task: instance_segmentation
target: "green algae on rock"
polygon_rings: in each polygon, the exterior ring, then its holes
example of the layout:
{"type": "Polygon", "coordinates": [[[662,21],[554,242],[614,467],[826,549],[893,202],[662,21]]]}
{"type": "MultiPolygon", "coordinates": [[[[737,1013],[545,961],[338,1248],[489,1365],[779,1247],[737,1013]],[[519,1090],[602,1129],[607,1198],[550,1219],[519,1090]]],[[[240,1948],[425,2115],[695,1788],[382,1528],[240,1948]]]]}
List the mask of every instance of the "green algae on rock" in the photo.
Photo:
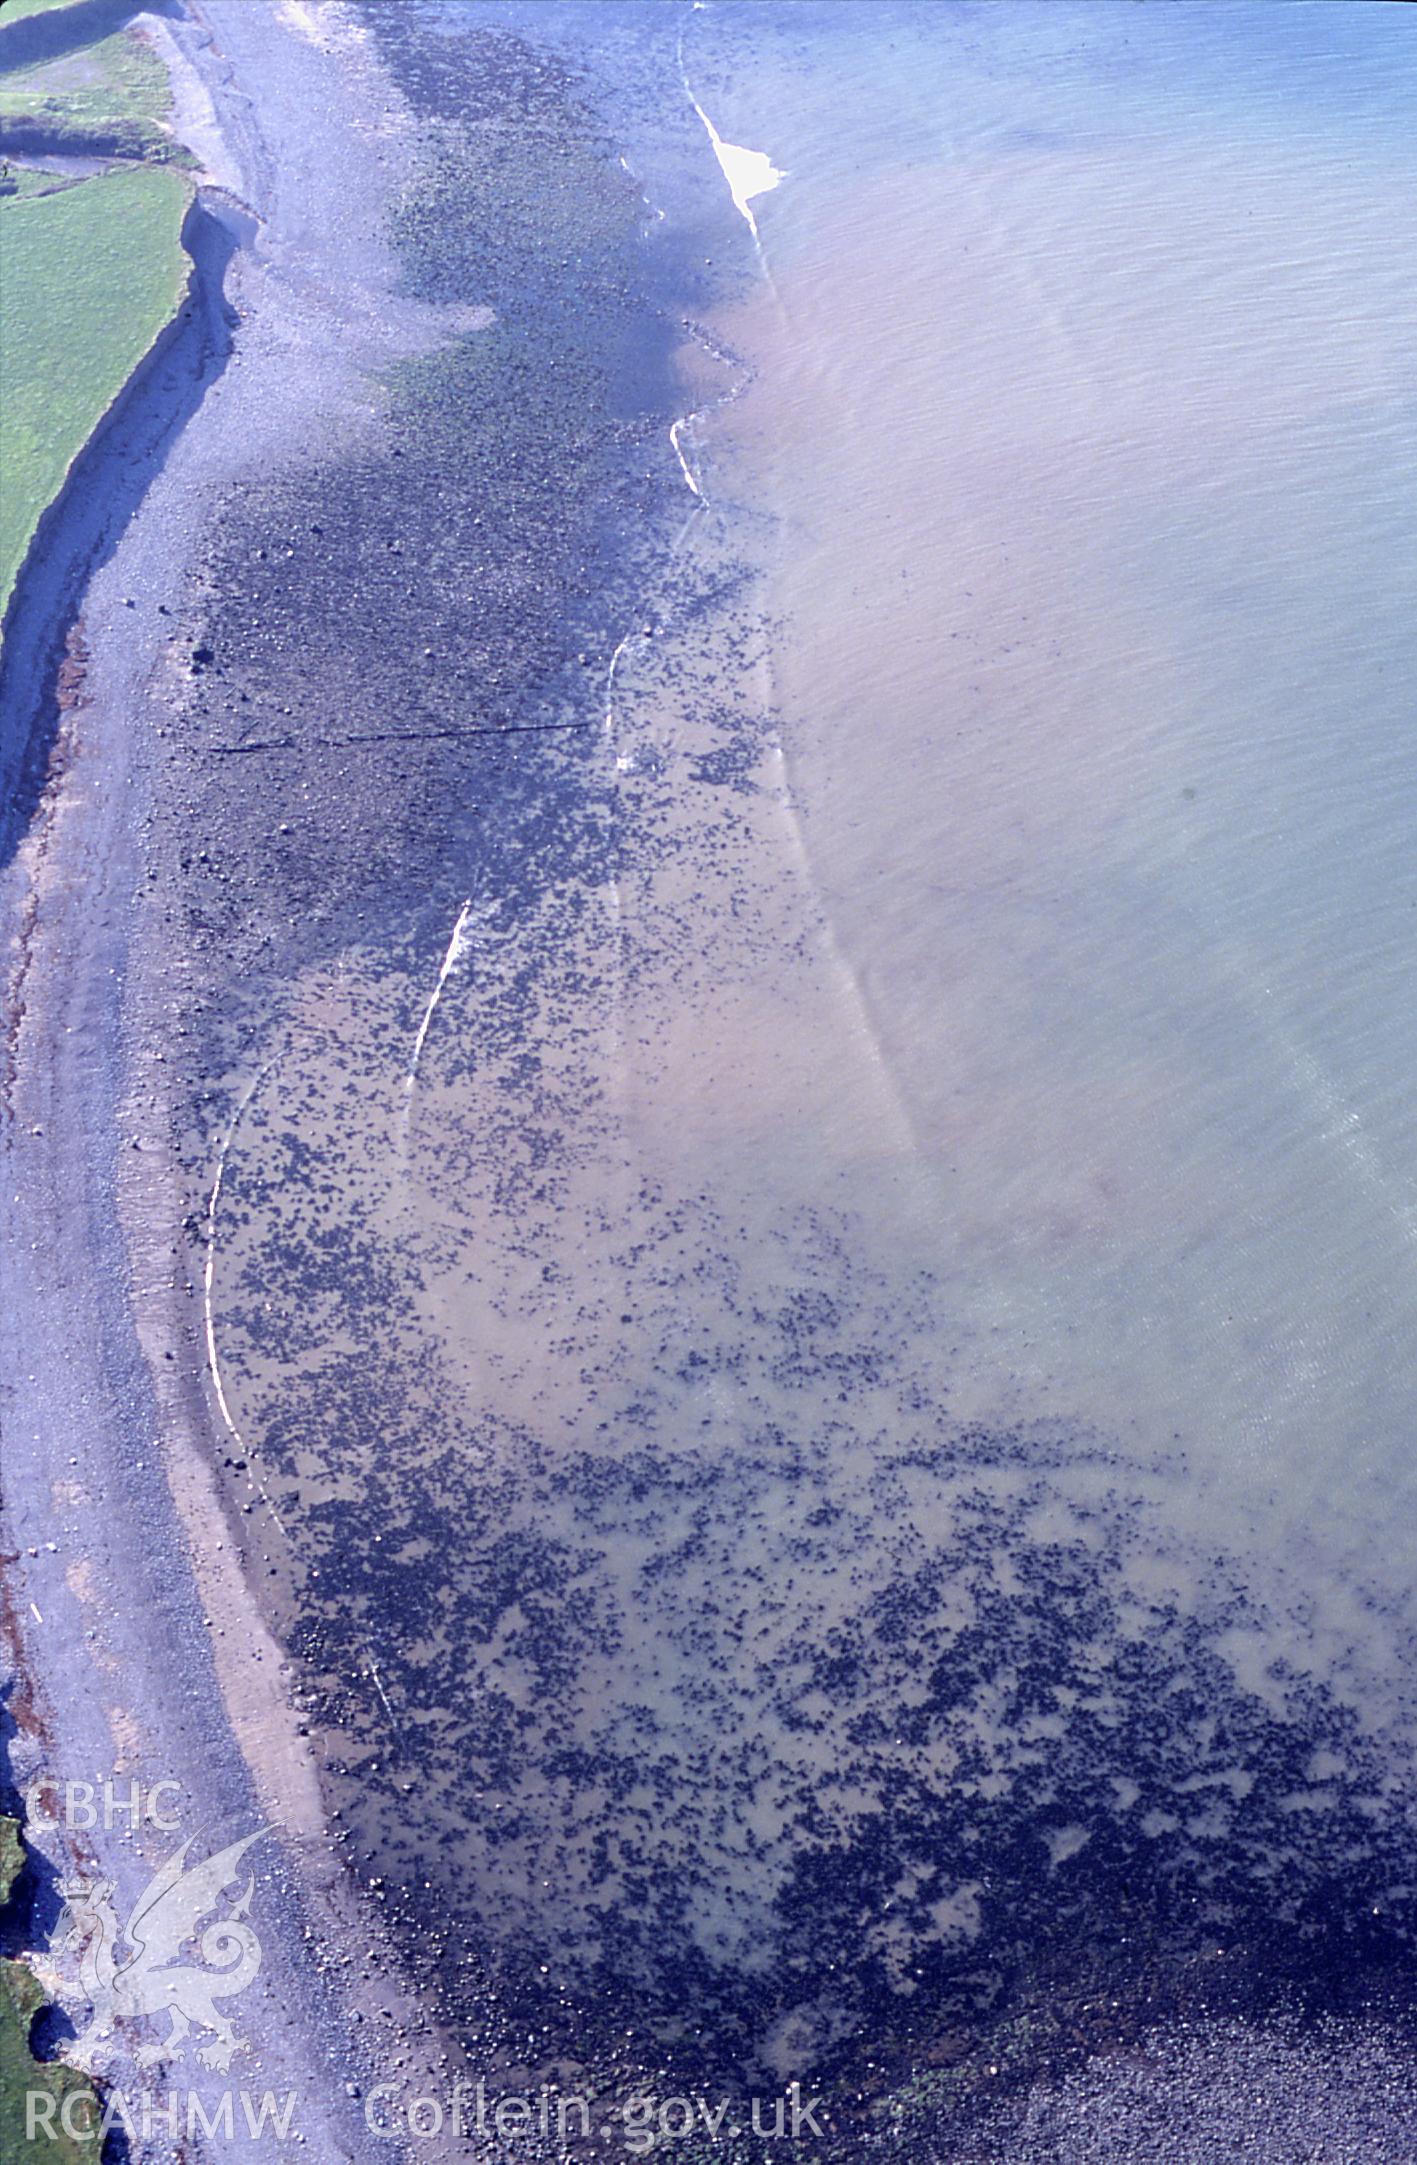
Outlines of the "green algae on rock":
{"type": "MultiPolygon", "coordinates": [[[[94,2157],[93,2131],[100,2117],[100,2100],[88,2076],[58,2060],[36,2060],[29,2037],[36,2017],[46,2004],[46,1994],[31,1969],[23,1961],[0,1959],[0,2155],[15,2160],[40,2155],[58,2165],[77,2165],[77,2160],[94,2157]]],[[[0,1910],[8,1903],[26,1860],[20,1823],[0,1816],[0,1910]]]]}

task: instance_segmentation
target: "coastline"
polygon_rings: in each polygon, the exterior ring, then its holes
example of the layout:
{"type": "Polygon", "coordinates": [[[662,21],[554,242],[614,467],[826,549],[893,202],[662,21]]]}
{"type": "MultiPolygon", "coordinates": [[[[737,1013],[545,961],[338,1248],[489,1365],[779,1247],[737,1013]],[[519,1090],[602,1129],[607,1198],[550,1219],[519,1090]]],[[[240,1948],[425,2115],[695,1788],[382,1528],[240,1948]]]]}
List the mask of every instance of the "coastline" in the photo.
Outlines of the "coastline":
{"type": "MultiPolygon", "coordinates": [[[[8,608],[4,684],[31,726],[4,746],[18,813],[7,841],[3,893],[14,946],[8,993],[6,1371],[23,1378],[6,1413],[5,1564],[12,1699],[11,1781],[21,1794],[36,1780],[180,1785],[185,1831],[223,1836],[264,1822],[277,1833],[258,1894],[263,1974],[241,2003],[248,2081],[300,2099],[295,2123],[321,2156],[356,2158],[371,2144],[359,2104],[376,2035],[416,2063],[438,2049],[351,1887],[322,1804],[311,1742],[251,1586],[240,1515],[219,1492],[210,1461],[211,1423],[180,1220],[184,1179],[169,1147],[181,1105],[164,1091],[172,956],[156,978],[137,973],[143,840],[154,785],[149,747],[188,541],[222,473],[251,455],[229,411],[264,409],[264,436],[324,428],[332,410],[359,427],[358,359],[369,347],[376,181],[365,180],[352,283],[283,306],[279,174],[292,140],[257,132],[300,116],[299,158],[349,159],[351,84],[319,42],[218,4],[163,27],[164,57],[181,56],[179,109],[200,117],[199,85],[221,136],[205,125],[202,176],[183,231],[192,263],[186,298],[75,461],[37,536],[8,608]],[[304,406],[291,395],[290,336],[301,338],[304,406]],[[221,415],[210,393],[231,363],[236,325],[241,346],[221,415]],[[311,113],[334,119],[336,140],[312,141],[311,113]],[[286,96],[247,93],[261,70],[286,96]],[[221,41],[241,45],[240,83],[221,41]]],[[[173,1841],[156,1828],[74,1829],[39,1823],[27,1830],[43,1876],[103,1875],[130,1903],[173,1841]]],[[[127,2097],[155,2080],[132,2066],[121,2037],[89,2062],[127,2097]]],[[[221,2082],[189,2060],[159,2070],[160,2086],[221,2082]]],[[[394,307],[405,347],[437,335],[394,307]]],[[[144,2157],[191,2156],[159,2133],[144,2157]]],[[[39,1963],[63,2003],[73,1990],[39,1963]]]]}
{"type": "MultiPolygon", "coordinates": [[[[650,1944],[640,1996],[607,1963],[605,2004],[625,2085],[669,2064],[655,2016],[678,2003],[751,2049],[830,2055],[839,2001],[813,1959],[903,1966],[929,1938],[915,1890],[893,1880],[904,1775],[886,1760],[928,1657],[960,1686],[1068,1673],[1071,1585],[1110,1599],[1087,1536],[1007,1524],[1006,1498],[1075,1471],[1100,1550],[1147,1591],[1123,1736],[1083,1768],[1055,1749],[1060,1843],[1041,1879],[1038,1805],[905,1826],[920,1859],[981,1858],[999,1908],[1035,1906],[975,1950],[1025,1973],[1023,2000],[939,2033],[959,1980],[943,1962],[910,2018],[883,1992],[862,2021],[872,2067],[829,2151],[968,2160],[1172,2157],[1182,2116],[1198,2159],[1331,2132],[1361,2156],[1395,2156],[1417,2113],[1376,1999],[1386,1928],[1359,1923],[1353,2021],[1328,2033],[1274,2006],[1255,1914],[1213,1948],[1199,1923],[1162,1946],[1166,1892],[1095,1842],[1066,1885],[1051,1879],[1109,1819],[1095,1788],[1114,1764],[1153,1795],[1182,1794],[1198,1767],[1162,1706],[1198,1680],[1263,1772],[1254,1841],[1283,1858],[1285,1785],[1300,1795],[1309,1729],[1259,1720],[1181,1636],[1185,1604],[1144,1542],[1188,1476],[1181,1453],[1151,1487],[1096,1438],[967,1426],[924,1396],[910,1410],[944,1446],[894,1458],[867,1434],[814,1461],[812,1422],[887,1387],[899,1286],[819,1200],[820,1165],[803,1151],[799,1221],[771,1214],[797,1131],[908,1157],[916,1134],[876,1093],[873,1021],[812,885],[751,604],[735,619],[737,679],[708,599],[747,580],[709,506],[733,506],[734,468],[695,426],[739,393],[687,398],[646,454],[642,498],[681,535],[610,629],[588,618],[532,688],[512,674],[470,721],[467,682],[392,618],[399,660],[368,694],[301,611],[325,574],[303,568],[331,472],[390,555],[441,499],[385,486],[414,462],[390,417],[418,364],[480,312],[394,294],[381,213],[410,166],[414,119],[365,34],[322,39],[306,7],[197,0],[170,45],[218,219],[195,337],[234,339],[206,377],[170,349],[94,448],[97,473],[138,461],[114,548],[74,490],[23,635],[51,701],[44,775],[4,888],[17,936],[0,1340],[7,1375],[6,1630],[15,1650],[16,1773],[181,1783],[184,1835],[276,1830],[255,1901],[267,1966],[239,2013],[264,2088],[299,2087],[302,2134],[322,2160],[393,2154],[362,2122],[374,2085],[446,2095],[449,2063],[475,2047],[489,2076],[592,2033],[564,1980],[526,1976],[576,1901],[650,1944]],[[512,1618],[511,1699],[541,1660],[564,1805],[544,1811],[550,1755],[530,1720],[438,1736],[439,1680],[375,1665],[457,1575],[474,1591],[447,1642],[500,1689],[488,1617],[512,1618]],[[435,1388],[392,1421],[401,1374],[373,1358],[410,1329],[407,1281],[453,1257],[474,1354],[450,1385],[491,1407],[485,1430],[434,1426],[435,1388]],[[799,2005],[768,1969],[782,1856],[811,1857],[834,1784],[860,1781],[828,1872],[797,1890],[799,2005]],[[854,1117],[813,1127],[815,1079],[782,1074],[797,1015],[771,968],[788,954],[792,995],[848,1019],[826,1088],[854,1117]],[[913,1638],[850,1640],[867,1608],[823,1620],[811,1591],[850,1580],[884,1613],[916,1563],[913,1638]],[[291,1359],[264,1311],[303,1316],[310,1344],[348,1333],[368,1423],[329,1409],[349,1370],[291,1359]],[[646,1376],[689,1384],[658,1432],[602,1352],[645,1319],[646,1376]],[[763,1776],[782,1850],[695,1846],[763,1776]],[[644,1722],[614,1769],[628,1785],[595,1828],[606,1747],[573,1693],[644,1722]],[[463,1746],[497,1800],[462,1852],[452,1846],[461,1794],[435,1779],[463,1746]],[[909,1541],[973,1478],[1001,1500],[923,1561],[909,1541]],[[794,1583],[803,1605],[762,1661],[763,1697],[733,1701],[744,1624],[763,1637],[794,1583]],[[407,880],[382,916],[360,853],[386,810],[407,880]],[[764,1202],[725,1186],[735,1235],[691,1211],[726,1159],[762,1168],[764,1202]],[[593,1613],[585,1553],[616,1543],[642,1589],[593,1613]],[[944,1568],[986,1624],[967,1646],[928,1606],[944,1568]],[[638,1856],[627,1899],[586,1855],[606,1826],[638,1856]],[[576,1323],[553,1348],[528,1328],[544,1273],[576,1323]],[[896,1726],[858,1763],[827,1724],[853,1712],[896,1726]],[[461,735],[557,746],[590,747],[538,765],[507,746],[443,753],[461,735]],[[686,1920],[721,1928],[711,1955],[672,1974],[686,1920]],[[763,1448],[749,1423],[790,1390],[805,1407],[763,1448]],[[390,766],[363,731],[360,698],[389,705],[390,766]],[[1035,1575],[1037,1604],[990,1585],[995,1557],[1035,1575]],[[704,1787],[672,1758],[685,1736],[720,1755],[704,1787]],[[872,1496],[898,1549],[873,1580],[872,1496]],[[633,1232],[664,1261],[637,1278],[621,1258],[633,1232]],[[441,1543],[441,1576],[388,1560],[441,1543]],[[362,1176],[381,1153],[395,1169],[392,1203],[362,1176]],[[575,1278],[578,1230],[606,1285],[575,1278]],[[807,1672],[836,1633],[840,1674],[807,1672]],[[312,1242],[347,1236],[327,1276],[312,1242]],[[446,1905],[438,1865],[471,1891],[446,1905]]],[[[52,1867],[113,1877],[129,1902],[175,1836],[42,1831],[52,1867]]],[[[966,1983],[980,1887],[941,1900],[966,1983]]],[[[1238,1581],[1212,1559],[1206,1616],[1253,1621],[1238,1581]]],[[[727,352],[685,316],[698,375],[727,352]]],[[[972,1741],[1003,1760],[1009,1725],[981,1723],[972,1741]]],[[[911,1327],[939,1335],[921,1270],[911,1327]]]]}
{"type": "Polygon", "coordinates": [[[242,215],[210,190],[198,188],[187,206],[180,238],[190,266],[176,307],[73,459],[57,493],[41,513],[0,620],[0,700],[8,694],[17,720],[29,715],[28,729],[0,733],[0,783],[7,815],[0,836],[0,864],[8,863],[38,801],[59,715],[57,684],[67,630],[77,624],[71,602],[119,540],[166,451],[195,412],[230,352],[230,325],[222,293],[226,269],[241,240],[242,215]]]}
{"type": "MultiPolygon", "coordinates": [[[[17,1790],[37,1777],[180,1783],[185,1822],[223,1833],[268,1823],[282,1845],[259,1889],[266,1970],[241,2007],[262,2086],[298,2088],[319,2122],[299,2124],[324,2157],[365,2155],[359,2096],[392,2065],[403,2085],[430,2090],[452,2055],[423,2001],[401,1983],[408,1946],[349,1872],[349,1829],[323,1780],[322,1739],[271,1617],[296,1566],[261,1484],[224,1444],[203,1313],[201,1231],[191,1216],[209,1190],[211,1149],[247,1083],[243,1027],[200,1012],[277,979],[284,896],[261,894],[233,939],[184,915],[202,873],[184,877],[202,819],[245,842],[256,892],[268,802],[256,777],[207,803],[216,761],[188,722],[202,609],[221,588],[200,545],[261,463],[298,475],[332,454],[353,464],[384,427],[386,374],[494,321],[490,308],[397,291],[381,223],[412,152],[408,109],[359,34],[312,38],[308,22],[232,0],[189,0],[187,23],[164,25],[158,41],[178,86],[179,132],[201,158],[202,245],[201,305],[112,416],[48,530],[49,549],[25,589],[10,668],[42,692],[30,816],[5,889],[22,933],[9,1125],[7,1354],[26,1377],[6,1425],[32,1440],[8,1461],[14,1666],[36,1711],[11,1754],[17,1790]],[[78,1677],[56,1668],[49,1643],[85,1649],[78,1677]],[[128,493],[114,518],[106,463],[120,468],[128,493]],[[47,1229],[43,1254],[23,1236],[29,1225],[47,1229]]],[[[509,643],[532,632],[533,665],[590,707],[572,726],[599,747],[615,691],[612,631],[557,623],[531,594],[506,625],[509,643]],[[604,640],[603,694],[559,643],[604,640]]],[[[33,1838],[48,1869],[113,1879],[121,1909],[161,1858],[161,1837],[39,1828],[33,1838]]],[[[665,417],[648,428],[666,519],[683,517],[682,454],[665,417]]],[[[491,2074],[512,2050],[493,1990],[463,2043],[491,2074]]],[[[462,770],[427,759],[414,805],[457,790],[462,770]]],[[[598,606],[599,557],[587,550],[584,610],[598,606]]],[[[108,2050],[94,2064],[123,2089],[123,2057],[108,2050]]]]}

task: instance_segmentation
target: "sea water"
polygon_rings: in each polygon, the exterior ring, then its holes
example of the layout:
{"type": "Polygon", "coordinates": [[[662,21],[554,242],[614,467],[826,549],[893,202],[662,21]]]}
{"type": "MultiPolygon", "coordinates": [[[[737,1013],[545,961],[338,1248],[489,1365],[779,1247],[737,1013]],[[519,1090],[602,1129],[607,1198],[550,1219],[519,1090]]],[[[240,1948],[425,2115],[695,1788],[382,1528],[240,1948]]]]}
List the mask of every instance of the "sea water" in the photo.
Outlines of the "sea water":
{"type": "Polygon", "coordinates": [[[1124,9],[1031,5],[784,12],[736,70],[728,13],[695,24],[705,70],[726,69],[729,119],[793,176],[760,213],[771,279],[734,322],[762,366],[719,439],[740,488],[761,487],[780,523],[771,602],[782,738],[810,870],[843,963],[842,1039],[869,1017],[870,1056],[888,1074],[960,1311],[1001,1335],[1000,1360],[1036,1399],[1153,1446],[1178,1437],[1215,1492],[1197,1511],[1206,1539],[1227,1540],[1248,1513],[1265,1548],[1315,1544],[1341,1578],[1361,1559],[1396,1596],[1412,1581],[1410,1435],[1416,1257],[1414,918],[1411,567],[1417,535],[1411,114],[1417,57],[1389,10],[1298,7],[1124,9]]]}

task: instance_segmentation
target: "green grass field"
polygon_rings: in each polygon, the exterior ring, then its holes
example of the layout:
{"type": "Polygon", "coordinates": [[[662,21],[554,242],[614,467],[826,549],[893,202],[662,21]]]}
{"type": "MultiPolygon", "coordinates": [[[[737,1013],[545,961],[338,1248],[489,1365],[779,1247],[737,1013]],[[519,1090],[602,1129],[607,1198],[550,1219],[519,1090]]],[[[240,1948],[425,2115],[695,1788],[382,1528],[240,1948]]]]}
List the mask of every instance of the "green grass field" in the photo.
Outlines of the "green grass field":
{"type": "Polygon", "coordinates": [[[189,264],[178,239],[189,190],[182,176],[166,168],[140,166],[87,180],[54,193],[0,198],[0,263],[4,268],[0,317],[0,609],[8,598],[37,520],[61,486],[69,466],[122,386],[175,310],[189,264]]]}
{"type": "Polygon", "coordinates": [[[8,600],[39,518],[62,485],[74,458],[175,310],[190,266],[178,238],[191,190],[164,124],[170,103],[165,71],[150,47],[123,26],[123,0],[4,0],[0,7],[0,144],[12,146],[0,184],[0,612],[8,600]],[[72,185],[20,162],[55,146],[78,152],[99,142],[119,152],[107,171],[72,185]],[[14,34],[41,14],[54,19],[36,58],[35,36],[14,34]]]}
{"type": "Polygon", "coordinates": [[[0,0],[0,28],[27,16],[71,4],[71,0],[0,0]]]}
{"type": "Polygon", "coordinates": [[[73,41],[49,57],[25,66],[8,59],[9,31],[18,20],[11,6],[0,10],[0,143],[11,137],[22,154],[26,143],[18,128],[36,129],[76,154],[88,150],[147,158],[183,158],[163,124],[170,102],[166,72],[157,56],[138,36],[110,28],[113,18],[84,17],[81,0],[65,0],[74,17],[73,41]],[[109,34],[86,37],[100,24],[109,34]]]}

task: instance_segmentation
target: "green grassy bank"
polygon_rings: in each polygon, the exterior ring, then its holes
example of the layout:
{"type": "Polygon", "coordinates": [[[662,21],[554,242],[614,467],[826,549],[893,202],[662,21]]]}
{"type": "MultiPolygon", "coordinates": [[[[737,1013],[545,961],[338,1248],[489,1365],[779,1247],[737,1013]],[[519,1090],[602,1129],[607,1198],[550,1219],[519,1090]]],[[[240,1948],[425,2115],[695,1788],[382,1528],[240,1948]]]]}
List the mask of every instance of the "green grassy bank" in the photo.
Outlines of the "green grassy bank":
{"type": "Polygon", "coordinates": [[[89,0],[9,0],[0,10],[0,150],[7,152],[0,180],[0,611],[4,610],[38,522],[76,456],[179,304],[188,266],[179,237],[191,189],[164,125],[169,98],[163,67],[137,36],[115,23],[114,8],[94,10],[89,0]],[[96,144],[122,147],[103,173],[75,182],[42,172],[37,163],[52,152],[91,153],[96,144]],[[32,31],[42,13],[49,42],[37,58],[32,31]]]}
{"type": "Polygon", "coordinates": [[[57,493],[76,454],[172,314],[181,294],[187,263],[178,238],[188,194],[184,180],[166,169],[137,166],[48,194],[15,196],[0,203],[0,473],[0,608],[8,597],[40,514],[57,493]]]}
{"type": "Polygon", "coordinates": [[[25,17],[58,8],[69,4],[69,0],[0,0],[0,27],[13,23],[25,17]]]}
{"type": "Polygon", "coordinates": [[[0,0],[0,142],[12,139],[22,153],[26,138],[38,131],[62,140],[65,149],[181,161],[184,157],[165,126],[170,96],[164,67],[147,43],[123,27],[123,15],[137,11],[118,0],[55,0],[17,15],[17,0],[0,0]],[[52,18],[42,28],[33,22],[40,12],[52,18]]]}

